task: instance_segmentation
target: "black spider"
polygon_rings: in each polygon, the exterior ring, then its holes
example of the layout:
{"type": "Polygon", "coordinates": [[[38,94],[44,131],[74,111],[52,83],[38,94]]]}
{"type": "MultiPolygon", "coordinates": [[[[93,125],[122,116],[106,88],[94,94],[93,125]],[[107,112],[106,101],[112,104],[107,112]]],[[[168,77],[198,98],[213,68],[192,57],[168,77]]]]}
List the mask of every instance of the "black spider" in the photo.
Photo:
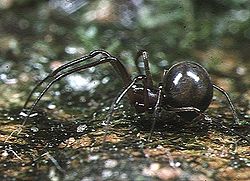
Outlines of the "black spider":
{"type": "MultiPolygon", "coordinates": [[[[211,102],[213,95],[213,90],[215,89],[222,93],[227,99],[234,117],[235,124],[239,124],[239,120],[234,106],[227,92],[218,86],[212,83],[209,75],[203,67],[195,62],[185,61],[175,64],[169,69],[164,71],[162,80],[158,87],[154,86],[148,63],[148,55],[146,51],[139,51],[135,59],[135,63],[140,74],[140,75],[132,79],[131,76],[118,58],[103,50],[95,50],[87,55],[71,61],[63,65],[52,72],[34,87],[25,103],[24,107],[25,109],[33,94],[39,86],[47,80],[52,79],[36,99],[33,104],[24,122],[25,123],[37,105],[37,104],[49,88],[56,82],[64,77],[73,73],[82,71],[95,66],[106,63],[110,63],[112,66],[118,73],[123,81],[124,87],[122,91],[117,97],[111,106],[109,116],[107,120],[107,126],[109,123],[114,109],[119,103],[123,97],[127,94],[130,104],[135,107],[136,111],[140,113],[146,112],[157,115],[161,108],[163,108],[167,111],[174,112],[186,120],[191,120],[200,115],[207,109],[211,102]],[[142,56],[145,75],[141,69],[138,64],[139,56],[142,56]],[[83,64],[83,62],[92,60],[93,61],[83,64]]],[[[232,132],[250,142],[250,139],[233,130],[228,128],[232,132]]],[[[152,133],[156,121],[154,119],[151,131],[152,133]]]]}

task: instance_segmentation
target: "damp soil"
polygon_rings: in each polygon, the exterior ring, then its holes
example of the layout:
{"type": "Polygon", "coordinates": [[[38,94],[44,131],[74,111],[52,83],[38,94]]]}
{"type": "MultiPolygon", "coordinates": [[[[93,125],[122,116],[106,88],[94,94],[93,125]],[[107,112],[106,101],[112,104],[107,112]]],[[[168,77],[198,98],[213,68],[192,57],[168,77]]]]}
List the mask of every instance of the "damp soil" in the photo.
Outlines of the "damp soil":
{"type": "MultiPolygon", "coordinates": [[[[17,108],[13,110],[1,110],[1,147],[2,151],[1,164],[2,179],[40,180],[41,178],[51,180],[153,180],[231,180],[235,179],[240,180],[247,180],[249,177],[249,168],[250,160],[249,143],[237,136],[221,128],[211,126],[211,124],[199,119],[199,123],[193,124],[188,126],[175,124],[171,126],[167,129],[158,131],[154,130],[152,137],[148,141],[149,131],[138,125],[142,121],[148,121],[140,115],[134,115],[130,112],[118,111],[108,130],[105,141],[103,141],[106,133],[103,124],[106,117],[107,113],[96,114],[95,118],[78,115],[74,118],[62,118],[62,116],[49,116],[42,111],[33,113],[35,114],[22,128],[22,132],[8,137],[12,131],[22,124],[24,117],[20,116],[21,108],[17,108]]],[[[249,134],[249,124],[233,127],[237,131],[245,135],[249,134]]],[[[220,117],[218,121],[223,121],[224,117],[220,117]]]]}
{"type": "MultiPolygon", "coordinates": [[[[174,115],[163,113],[150,136],[153,117],[149,114],[137,114],[125,97],[113,114],[111,123],[107,126],[105,122],[109,113],[110,106],[114,98],[121,91],[123,86],[116,73],[108,65],[77,74],[56,84],[41,100],[28,119],[27,118],[32,102],[39,93],[35,93],[25,110],[23,106],[29,93],[38,81],[43,79],[52,69],[65,61],[81,55],[98,47],[104,47],[118,56],[126,57],[124,63],[128,70],[136,72],[135,68],[128,59],[132,57],[134,50],[130,50],[135,40],[149,31],[150,36],[157,36],[152,33],[155,29],[139,29],[137,34],[131,33],[128,26],[123,32],[120,25],[108,24],[114,21],[113,16],[107,20],[99,19],[83,24],[91,28],[84,29],[79,22],[84,14],[79,11],[71,17],[47,10],[47,3],[43,2],[37,4],[30,1],[25,1],[21,4],[15,3],[11,6],[0,10],[4,12],[0,18],[2,25],[0,29],[1,34],[0,97],[0,180],[73,180],[77,181],[106,180],[207,180],[250,180],[250,144],[244,137],[250,139],[250,97],[249,87],[250,67],[249,60],[240,55],[240,50],[234,47],[218,48],[209,46],[205,49],[192,48],[187,55],[183,50],[181,57],[191,56],[196,59],[207,68],[214,82],[228,91],[235,105],[240,118],[241,125],[235,125],[233,117],[225,98],[218,92],[214,94],[213,102],[203,116],[187,122],[174,115]],[[108,30],[109,34],[100,34],[103,28],[108,30]],[[85,82],[79,86],[75,81],[85,82]],[[122,36],[113,42],[112,35],[116,38],[122,36]],[[84,50],[79,46],[84,42],[84,50]],[[235,134],[232,130],[240,134],[235,134]]],[[[162,51],[153,45],[146,45],[154,58],[151,66],[154,79],[159,81],[159,72],[163,72],[165,66],[173,63],[162,51]],[[161,63],[155,62],[163,55],[161,63]],[[166,58],[169,62],[162,65],[166,58]]],[[[90,4],[83,8],[87,11],[93,13],[96,7],[90,4]]],[[[124,3],[124,7],[130,8],[131,4],[124,3]]],[[[173,51],[171,58],[177,57],[173,51]]],[[[43,84],[39,90],[45,88],[43,84]]]]}

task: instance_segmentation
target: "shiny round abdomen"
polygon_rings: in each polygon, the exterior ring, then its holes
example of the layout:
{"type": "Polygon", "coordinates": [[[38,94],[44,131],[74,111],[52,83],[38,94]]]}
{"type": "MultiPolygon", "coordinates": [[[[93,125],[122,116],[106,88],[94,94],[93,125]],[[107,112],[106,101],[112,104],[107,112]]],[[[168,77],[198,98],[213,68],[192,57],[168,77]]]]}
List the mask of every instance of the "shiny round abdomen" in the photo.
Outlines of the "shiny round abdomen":
{"type": "Polygon", "coordinates": [[[193,62],[180,62],[171,67],[168,71],[163,78],[163,90],[166,96],[164,99],[164,103],[171,106],[175,108],[188,107],[194,107],[200,109],[202,112],[206,110],[211,102],[213,94],[213,86],[211,82],[210,78],[206,70],[198,64],[193,62]]]}

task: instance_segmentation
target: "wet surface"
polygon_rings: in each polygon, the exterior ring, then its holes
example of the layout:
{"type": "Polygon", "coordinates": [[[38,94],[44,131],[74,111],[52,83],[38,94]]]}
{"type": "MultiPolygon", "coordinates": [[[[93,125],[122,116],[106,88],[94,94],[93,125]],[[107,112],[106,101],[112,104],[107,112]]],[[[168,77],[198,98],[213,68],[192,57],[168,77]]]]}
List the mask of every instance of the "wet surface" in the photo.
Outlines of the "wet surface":
{"type": "MultiPolygon", "coordinates": [[[[123,2],[121,6],[96,2],[79,4],[83,9],[71,15],[59,14],[47,8],[48,4],[44,2],[37,4],[27,0],[20,4],[13,3],[7,7],[0,4],[1,9],[0,46],[1,55],[0,60],[0,108],[0,180],[80,180],[84,181],[99,180],[250,180],[250,143],[245,140],[250,138],[250,99],[249,62],[245,41],[241,41],[243,48],[231,45],[240,38],[219,37],[223,47],[214,47],[209,44],[203,48],[180,46],[174,43],[182,35],[178,35],[176,40],[159,37],[167,31],[168,37],[174,37],[177,29],[179,34],[184,33],[176,25],[175,19],[170,26],[174,28],[158,27],[169,21],[160,22],[161,15],[157,16],[159,21],[155,22],[145,13],[158,4],[148,4],[142,1],[141,4],[123,2]],[[114,112],[111,123],[107,128],[105,124],[112,101],[122,88],[122,83],[117,78],[117,74],[107,65],[71,75],[54,85],[43,97],[24,125],[23,123],[34,100],[45,85],[41,86],[34,95],[25,110],[23,106],[29,93],[37,82],[42,79],[56,67],[60,66],[66,61],[87,53],[95,48],[104,48],[115,55],[119,55],[130,72],[136,72],[132,57],[138,47],[149,50],[151,61],[151,67],[154,79],[158,80],[162,75],[163,69],[185,57],[197,59],[209,72],[213,82],[227,90],[232,98],[240,117],[241,125],[235,125],[232,114],[224,97],[216,91],[212,103],[206,112],[206,116],[202,116],[192,121],[181,120],[178,116],[167,113],[162,113],[149,140],[153,116],[145,114],[137,114],[125,98],[114,112]],[[98,10],[102,6],[105,10],[116,9],[115,13],[111,15],[107,13],[102,16],[98,15],[98,10]],[[160,45],[165,42],[167,47],[165,51],[160,45]],[[157,28],[160,33],[153,33],[157,28]]],[[[183,18],[181,12],[176,11],[176,16],[183,18]]],[[[174,7],[167,4],[161,6],[174,7]]],[[[71,13],[74,8],[66,11],[71,13]]],[[[188,42],[187,36],[184,43],[188,42]]]]}
{"type": "MultiPolygon", "coordinates": [[[[43,112],[36,112],[26,125],[20,134],[11,136],[7,142],[1,144],[1,148],[3,149],[1,162],[3,166],[1,169],[4,174],[2,178],[15,178],[38,179],[42,177],[46,179],[73,180],[137,180],[166,179],[180,180],[224,179],[227,180],[232,175],[241,180],[248,178],[250,160],[249,143],[232,134],[220,128],[201,129],[200,125],[178,125],[170,127],[164,131],[160,130],[153,133],[152,139],[148,142],[149,130],[138,127],[138,115],[137,120],[132,117],[125,118],[119,114],[133,114],[128,112],[123,113],[119,111],[112,124],[104,143],[103,142],[105,131],[104,127],[102,123],[105,117],[106,113],[97,114],[95,118],[82,118],[80,115],[78,118],[63,120],[48,116],[43,112]],[[19,175],[20,166],[23,174],[19,175]]],[[[3,142],[13,129],[22,123],[23,119],[20,115],[20,109],[9,111],[1,111],[2,134],[2,140],[3,142]]],[[[235,130],[247,136],[250,125],[244,126],[238,126],[235,130]]],[[[198,120],[205,125],[208,124],[205,120],[198,120]]]]}

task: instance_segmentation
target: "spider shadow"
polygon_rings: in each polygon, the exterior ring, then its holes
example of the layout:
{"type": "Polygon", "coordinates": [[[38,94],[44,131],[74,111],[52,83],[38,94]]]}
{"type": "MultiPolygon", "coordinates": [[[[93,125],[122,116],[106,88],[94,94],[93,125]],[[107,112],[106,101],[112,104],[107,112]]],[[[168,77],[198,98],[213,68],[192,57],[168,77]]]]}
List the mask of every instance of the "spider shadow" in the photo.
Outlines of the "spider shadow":
{"type": "Polygon", "coordinates": [[[149,114],[142,114],[134,118],[136,119],[135,123],[138,128],[142,131],[150,131],[152,128],[154,120],[155,122],[155,126],[154,124],[153,132],[158,132],[179,133],[184,132],[188,133],[188,132],[192,133],[201,134],[207,134],[208,130],[209,130],[209,126],[202,116],[199,116],[191,120],[188,120],[181,117],[174,113],[165,112],[161,112],[158,117],[154,117],[153,115],[149,114]]]}
{"type": "Polygon", "coordinates": [[[146,132],[153,135],[148,135],[155,141],[154,135],[160,135],[161,139],[171,140],[171,138],[178,139],[182,142],[185,140],[197,140],[197,138],[208,140],[215,139],[217,141],[218,135],[222,134],[228,136],[238,136],[242,139],[239,140],[245,140],[249,142],[249,138],[247,136],[249,128],[249,125],[242,126],[242,125],[229,124],[224,117],[219,118],[213,117],[208,117],[207,115],[203,114],[192,119],[186,119],[181,117],[174,113],[165,112],[161,112],[158,117],[154,117],[150,114],[141,114],[133,118],[135,119],[134,123],[137,128],[141,131],[146,132]],[[156,121],[152,133],[151,130],[153,125],[153,121],[156,121]],[[214,133],[216,134],[211,134],[211,132],[214,133]]]}

